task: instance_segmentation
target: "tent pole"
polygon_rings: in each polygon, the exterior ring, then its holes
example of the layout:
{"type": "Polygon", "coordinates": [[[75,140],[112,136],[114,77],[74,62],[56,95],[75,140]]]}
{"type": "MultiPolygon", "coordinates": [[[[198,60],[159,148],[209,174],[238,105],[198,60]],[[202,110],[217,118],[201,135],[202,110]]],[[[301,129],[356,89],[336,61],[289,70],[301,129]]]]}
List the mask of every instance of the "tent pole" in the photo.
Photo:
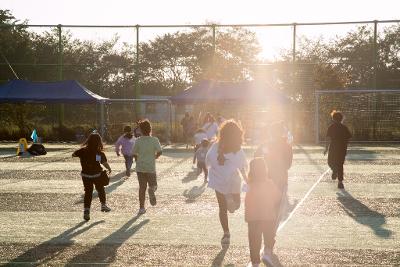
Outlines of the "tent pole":
{"type": "Polygon", "coordinates": [[[100,134],[103,139],[105,135],[105,102],[106,101],[102,100],[100,102],[100,134]]]}

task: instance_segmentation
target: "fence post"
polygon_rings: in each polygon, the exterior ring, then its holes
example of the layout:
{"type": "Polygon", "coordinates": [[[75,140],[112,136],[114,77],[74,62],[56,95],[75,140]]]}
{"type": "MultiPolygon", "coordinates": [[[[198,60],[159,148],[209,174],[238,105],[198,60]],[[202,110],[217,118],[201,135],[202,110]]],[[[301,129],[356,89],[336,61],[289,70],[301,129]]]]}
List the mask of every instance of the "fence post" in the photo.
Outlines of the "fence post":
{"type": "Polygon", "coordinates": [[[319,132],[319,94],[316,90],[314,94],[315,96],[315,115],[314,113],[315,120],[315,124],[314,122],[315,128],[315,143],[318,145],[320,143],[319,132]]]}
{"type": "MultiPolygon", "coordinates": [[[[62,34],[62,25],[60,24],[57,25],[58,35],[58,80],[63,80],[63,53],[62,34]]],[[[64,123],[64,104],[60,104],[59,109],[59,125],[60,129],[63,125],[64,123]]]]}
{"type": "MultiPolygon", "coordinates": [[[[137,25],[135,26],[136,30],[136,50],[135,69],[135,99],[140,99],[141,93],[140,91],[139,76],[140,69],[139,64],[139,53],[140,49],[139,48],[140,42],[139,37],[140,25],[137,25]]],[[[137,102],[136,104],[135,102],[135,111],[136,119],[139,119],[141,111],[140,106],[141,108],[141,104],[137,102]]]]}
{"type": "Polygon", "coordinates": [[[214,24],[212,24],[212,50],[213,48],[212,55],[212,73],[214,80],[216,77],[215,78],[216,68],[216,25],[214,24]]]}
{"type": "MultiPolygon", "coordinates": [[[[293,23],[293,38],[292,43],[293,41],[292,54],[292,91],[294,91],[295,87],[295,73],[296,55],[296,28],[297,24],[295,23],[293,23]]],[[[291,129],[293,134],[295,134],[295,121],[294,114],[295,114],[293,105],[295,104],[291,103],[290,115],[291,123],[291,129]]]]}
{"type": "Polygon", "coordinates": [[[377,32],[378,22],[376,19],[374,22],[374,28],[373,45],[373,70],[374,68],[373,77],[373,88],[376,89],[377,89],[377,59],[378,55],[377,42],[377,32]]]}

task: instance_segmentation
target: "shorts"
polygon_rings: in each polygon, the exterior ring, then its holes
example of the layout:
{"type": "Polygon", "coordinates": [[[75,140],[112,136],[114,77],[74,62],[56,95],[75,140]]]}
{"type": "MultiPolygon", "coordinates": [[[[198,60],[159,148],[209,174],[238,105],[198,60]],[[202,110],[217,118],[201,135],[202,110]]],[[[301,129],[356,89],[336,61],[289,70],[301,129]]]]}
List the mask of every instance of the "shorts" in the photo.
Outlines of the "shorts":
{"type": "Polygon", "coordinates": [[[147,187],[147,183],[149,186],[150,187],[157,187],[157,180],[156,173],[149,173],[141,172],[137,172],[137,175],[140,188],[147,187]]]}

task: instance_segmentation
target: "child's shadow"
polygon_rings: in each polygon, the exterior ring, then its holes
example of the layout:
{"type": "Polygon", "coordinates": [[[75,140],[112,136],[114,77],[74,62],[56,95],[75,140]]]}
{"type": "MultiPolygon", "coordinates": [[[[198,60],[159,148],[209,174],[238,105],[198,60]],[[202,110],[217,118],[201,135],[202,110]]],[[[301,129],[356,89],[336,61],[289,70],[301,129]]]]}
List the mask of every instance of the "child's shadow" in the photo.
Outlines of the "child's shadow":
{"type": "Polygon", "coordinates": [[[200,187],[198,186],[193,186],[190,190],[186,189],[183,193],[183,195],[186,199],[185,203],[191,203],[195,202],[197,198],[201,196],[204,192],[206,188],[206,182],[204,182],[200,187]]]}
{"type": "Polygon", "coordinates": [[[350,193],[345,190],[341,190],[343,191],[337,193],[337,198],[340,203],[342,208],[346,213],[350,217],[358,223],[365,225],[371,228],[374,232],[374,234],[382,238],[386,239],[391,237],[393,233],[392,231],[383,227],[386,223],[385,215],[373,210],[372,210],[360,201],[353,197],[350,193]]]}
{"type": "Polygon", "coordinates": [[[197,169],[195,169],[187,173],[185,177],[181,180],[183,184],[184,183],[188,183],[189,182],[197,179],[199,175],[199,173],[197,169]]]}

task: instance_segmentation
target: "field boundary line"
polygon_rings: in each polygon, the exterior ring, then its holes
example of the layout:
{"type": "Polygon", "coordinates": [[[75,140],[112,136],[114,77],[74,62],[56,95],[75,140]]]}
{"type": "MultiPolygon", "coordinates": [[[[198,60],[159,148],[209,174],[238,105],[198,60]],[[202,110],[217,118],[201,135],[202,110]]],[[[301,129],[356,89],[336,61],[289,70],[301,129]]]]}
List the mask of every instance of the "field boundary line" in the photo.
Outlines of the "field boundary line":
{"type": "Polygon", "coordinates": [[[329,167],[325,172],[321,174],[319,178],[311,187],[304,196],[299,202],[296,206],[290,213],[286,220],[282,222],[279,226],[277,230],[277,232],[281,231],[287,223],[293,216],[294,214],[297,210],[303,203],[311,193],[314,189],[320,182],[325,175],[330,171],[329,167]]]}

